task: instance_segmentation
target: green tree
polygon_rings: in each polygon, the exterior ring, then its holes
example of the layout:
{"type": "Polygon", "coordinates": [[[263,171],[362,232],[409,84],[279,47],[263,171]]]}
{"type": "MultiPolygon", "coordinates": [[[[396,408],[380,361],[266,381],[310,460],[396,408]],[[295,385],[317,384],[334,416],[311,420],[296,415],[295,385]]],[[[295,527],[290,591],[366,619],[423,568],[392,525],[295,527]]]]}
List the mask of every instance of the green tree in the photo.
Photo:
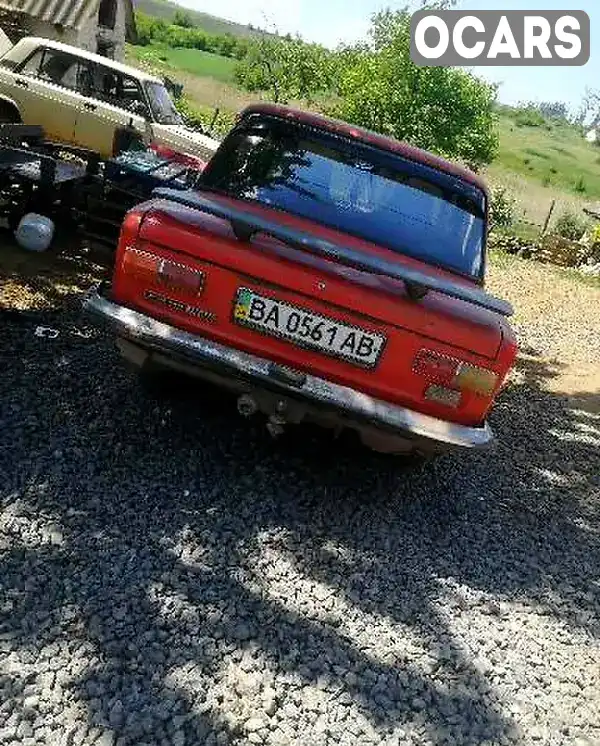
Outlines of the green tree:
{"type": "Polygon", "coordinates": [[[236,44],[236,40],[234,36],[230,33],[226,33],[218,36],[217,43],[218,53],[226,57],[233,57],[235,52],[236,44]]]}
{"type": "Polygon", "coordinates": [[[206,50],[208,45],[208,36],[203,30],[199,29],[195,29],[192,33],[192,42],[194,48],[202,51],[206,50]]]}
{"type": "Polygon", "coordinates": [[[167,32],[163,41],[170,47],[185,47],[190,48],[194,47],[194,43],[196,34],[195,30],[179,26],[174,24],[167,27],[167,32]]]}
{"type": "Polygon", "coordinates": [[[490,162],[496,154],[498,143],[493,107],[497,88],[482,81],[463,69],[434,67],[417,67],[410,58],[410,11],[406,8],[399,11],[387,10],[374,16],[370,34],[372,43],[339,52],[337,71],[337,100],[330,110],[331,115],[452,158],[459,158],[475,167],[490,162]]]}
{"type": "Polygon", "coordinates": [[[249,49],[249,43],[248,39],[242,37],[236,38],[236,44],[234,52],[234,57],[239,61],[243,60],[247,56],[249,49]]]}
{"type": "Polygon", "coordinates": [[[141,46],[148,46],[152,41],[152,19],[144,13],[137,11],[135,15],[136,23],[136,30],[137,44],[141,46]]]}
{"type": "Polygon", "coordinates": [[[136,18],[137,40],[138,45],[145,46],[153,42],[162,42],[166,37],[168,28],[166,23],[162,20],[146,14],[140,11],[136,11],[136,18]]]}
{"type": "Polygon", "coordinates": [[[334,57],[331,52],[317,44],[308,44],[299,38],[288,40],[272,36],[264,36],[248,41],[244,57],[238,62],[235,73],[238,83],[248,91],[265,91],[274,102],[286,103],[294,99],[310,100],[317,94],[331,90],[334,83],[334,57]]]}
{"type": "Polygon", "coordinates": [[[176,10],[173,17],[172,23],[177,26],[185,28],[193,28],[195,25],[193,20],[190,14],[183,10],[176,10]]]}

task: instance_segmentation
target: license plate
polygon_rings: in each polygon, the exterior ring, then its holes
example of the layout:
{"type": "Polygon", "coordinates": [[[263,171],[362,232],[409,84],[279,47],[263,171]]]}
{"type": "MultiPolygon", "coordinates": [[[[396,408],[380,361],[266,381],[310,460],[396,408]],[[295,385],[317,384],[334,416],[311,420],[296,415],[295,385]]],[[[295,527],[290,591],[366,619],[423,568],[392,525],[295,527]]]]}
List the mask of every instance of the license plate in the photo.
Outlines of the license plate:
{"type": "Polygon", "coordinates": [[[246,288],[238,288],[234,309],[234,321],[239,324],[273,336],[280,337],[300,346],[317,350],[323,353],[340,358],[364,367],[375,367],[386,341],[386,337],[354,326],[343,323],[280,300],[266,297],[246,288]]]}

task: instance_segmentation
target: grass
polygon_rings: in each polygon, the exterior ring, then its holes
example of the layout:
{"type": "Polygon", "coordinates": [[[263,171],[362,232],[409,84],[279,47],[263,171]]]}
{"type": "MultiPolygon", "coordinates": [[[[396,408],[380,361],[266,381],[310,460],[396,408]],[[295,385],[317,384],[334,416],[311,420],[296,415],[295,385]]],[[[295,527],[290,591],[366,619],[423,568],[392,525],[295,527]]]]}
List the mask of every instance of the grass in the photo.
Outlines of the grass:
{"type": "Polygon", "coordinates": [[[234,72],[236,61],[232,59],[208,52],[194,49],[182,48],[173,48],[161,45],[150,45],[145,47],[133,46],[129,47],[128,52],[134,60],[151,65],[164,66],[179,71],[183,71],[200,78],[204,77],[213,79],[223,83],[234,84],[234,72]]]}
{"type": "Polygon", "coordinates": [[[560,121],[547,123],[543,126],[519,126],[512,112],[504,110],[500,115],[499,121],[501,146],[499,156],[493,167],[501,168],[541,184],[547,188],[556,188],[568,194],[580,195],[588,199],[600,199],[600,147],[587,142],[581,135],[578,129],[560,121]]]}
{"type": "Polygon", "coordinates": [[[541,230],[540,226],[527,222],[518,219],[510,228],[495,228],[498,233],[517,237],[525,241],[534,242],[539,240],[541,236],[541,230]]]}
{"type": "MultiPolygon", "coordinates": [[[[552,184],[545,184],[532,173],[527,176],[515,172],[504,166],[497,160],[487,169],[483,175],[490,184],[506,186],[517,200],[516,217],[518,222],[524,222],[533,223],[541,227],[544,223],[549,212],[552,202],[556,201],[552,222],[562,213],[568,211],[582,215],[582,211],[584,207],[594,201],[588,197],[552,184]]],[[[571,163],[571,171],[575,167],[571,163]]]]}

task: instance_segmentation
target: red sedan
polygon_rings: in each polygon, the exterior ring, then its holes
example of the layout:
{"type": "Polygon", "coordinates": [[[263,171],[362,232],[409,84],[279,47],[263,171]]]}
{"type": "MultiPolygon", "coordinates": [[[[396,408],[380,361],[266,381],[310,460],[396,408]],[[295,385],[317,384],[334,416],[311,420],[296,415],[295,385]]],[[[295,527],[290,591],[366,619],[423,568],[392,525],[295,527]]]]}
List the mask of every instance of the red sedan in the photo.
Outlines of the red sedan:
{"type": "Polygon", "coordinates": [[[429,153],[334,120],[280,106],[258,105],[247,108],[205,169],[194,192],[158,190],[154,198],[130,211],[123,224],[112,284],[92,290],[85,301],[85,310],[114,329],[123,355],[141,367],[173,367],[234,391],[242,415],[262,413],[272,434],[279,434],[289,424],[310,420],[332,428],[354,428],[369,447],[393,453],[433,453],[456,447],[482,447],[493,439],[486,417],[514,362],[517,348],[514,334],[507,320],[512,307],[484,291],[488,205],[486,185],[474,174],[429,153]]]}

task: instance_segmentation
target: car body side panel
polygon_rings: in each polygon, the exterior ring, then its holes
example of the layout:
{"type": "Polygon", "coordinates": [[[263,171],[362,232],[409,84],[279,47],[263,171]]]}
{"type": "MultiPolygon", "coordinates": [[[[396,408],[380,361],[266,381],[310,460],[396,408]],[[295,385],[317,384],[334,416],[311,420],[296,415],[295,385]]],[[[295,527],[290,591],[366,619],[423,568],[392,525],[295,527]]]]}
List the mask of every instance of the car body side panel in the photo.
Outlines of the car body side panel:
{"type": "Polygon", "coordinates": [[[23,75],[0,69],[0,92],[15,103],[18,108],[23,123],[33,125],[38,124],[42,125],[48,138],[67,143],[74,143],[75,123],[77,109],[85,102],[85,97],[76,92],[27,75],[23,75]]]}
{"type": "Polygon", "coordinates": [[[113,154],[113,145],[116,128],[132,125],[143,138],[146,132],[146,122],[144,118],[95,98],[89,98],[86,102],[90,106],[96,107],[91,110],[81,106],[76,112],[75,133],[74,139],[80,146],[99,152],[103,157],[110,158],[113,154]]]}

